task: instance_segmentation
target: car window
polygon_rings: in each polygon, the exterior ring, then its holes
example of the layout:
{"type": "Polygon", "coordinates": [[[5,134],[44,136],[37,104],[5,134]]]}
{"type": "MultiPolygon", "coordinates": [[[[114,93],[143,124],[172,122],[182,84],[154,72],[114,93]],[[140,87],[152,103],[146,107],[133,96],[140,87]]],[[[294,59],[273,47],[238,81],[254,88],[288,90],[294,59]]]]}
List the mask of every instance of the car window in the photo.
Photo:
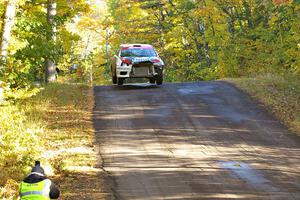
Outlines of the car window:
{"type": "Polygon", "coordinates": [[[131,49],[125,49],[121,50],[121,57],[156,57],[157,55],[155,51],[153,50],[155,49],[145,49],[137,48],[133,48],[131,49]]]}

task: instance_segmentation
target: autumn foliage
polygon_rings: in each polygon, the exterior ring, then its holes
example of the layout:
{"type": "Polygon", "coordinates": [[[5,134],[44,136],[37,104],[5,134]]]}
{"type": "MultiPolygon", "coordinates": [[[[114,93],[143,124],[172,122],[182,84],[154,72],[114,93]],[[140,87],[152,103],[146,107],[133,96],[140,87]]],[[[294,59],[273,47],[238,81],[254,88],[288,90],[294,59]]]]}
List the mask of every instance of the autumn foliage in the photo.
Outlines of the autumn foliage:
{"type": "Polygon", "coordinates": [[[208,80],[227,77],[239,77],[266,72],[283,73],[287,70],[298,74],[300,70],[299,44],[300,38],[299,15],[300,5],[298,1],[277,0],[271,1],[236,0],[237,1],[217,0],[191,1],[191,0],[154,1],[108,0],[109,12],[106,23],[114,34],[108,39],[112,49],[111,56],[115,53],[120,43],[151,43],[156,47],[167,63],[166,76],[169,81],[202,80],[208,80]]]}
{"type": "Polygon", "coordinates": [[[293,0],[272,0],[275,5],[282,5],[287,4],[293,2],[293,0]]]}

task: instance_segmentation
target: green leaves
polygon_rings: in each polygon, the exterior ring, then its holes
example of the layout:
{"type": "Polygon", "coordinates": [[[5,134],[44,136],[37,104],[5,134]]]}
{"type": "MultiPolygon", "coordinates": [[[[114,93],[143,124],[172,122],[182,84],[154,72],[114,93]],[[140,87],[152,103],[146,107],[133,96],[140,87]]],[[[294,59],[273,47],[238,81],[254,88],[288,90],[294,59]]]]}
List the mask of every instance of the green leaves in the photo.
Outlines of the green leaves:
{"type": "MultiPolygon", "coordinates": [[[[91,11],[89,6],[85,0],[74,1],[62,0],[57,0],[57,13],[54,18],[54,22],[56,29],[55,37],[53,37],[53,27],[47,20],[47,6],[46,1],[40,0],[31,1],[19,0],[17,6],[17,14],[15,18],[15,24],[12,31],[9,49],[10,54],[8,60],[4,78],[9,82],[13,82],[13,85],[17,85],[22,86],[25,82],[29,83],[35,81],[44,81],[44,71],[45,59],[52,59],[58,66],[61,61],[65,60],[66,55],[72,58],[74,49],[78,42],[82,42],[80,36],[74,33],[67,27],[76,15],[83,14],[91,11]]],[[[4,7],[1,3],[0,8],[0,14],[4,12],[4,7]]],[[[1,21],[0,22],[0,29],[1,27],[1,21]]]]}

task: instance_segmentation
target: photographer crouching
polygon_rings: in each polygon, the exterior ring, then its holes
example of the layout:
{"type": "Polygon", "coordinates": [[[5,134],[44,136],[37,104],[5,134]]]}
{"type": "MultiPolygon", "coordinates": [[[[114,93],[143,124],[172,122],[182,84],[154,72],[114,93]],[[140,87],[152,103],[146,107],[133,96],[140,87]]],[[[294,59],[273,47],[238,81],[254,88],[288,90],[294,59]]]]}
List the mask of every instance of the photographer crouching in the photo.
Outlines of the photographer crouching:
{"type": "Polygon", "coordinates": [[[23,200],[45,200],[56,199],[60,196],[60,192],[58,188],[51,180],[46,177],[44,170],[40,165],[40,161],[35,161],[35,165],[32,169],[31,173],[24,179],[20,186],[20,199],[23,200]]]}

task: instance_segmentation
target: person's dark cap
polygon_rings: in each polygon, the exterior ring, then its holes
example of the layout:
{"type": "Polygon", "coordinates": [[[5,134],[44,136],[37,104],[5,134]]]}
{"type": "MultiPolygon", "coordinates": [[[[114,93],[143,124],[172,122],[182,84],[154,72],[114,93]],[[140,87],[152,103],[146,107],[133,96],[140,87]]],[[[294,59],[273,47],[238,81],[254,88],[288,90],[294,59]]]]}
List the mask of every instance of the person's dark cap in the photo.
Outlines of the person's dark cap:
{"type": "Polygon", "coordinates": [[[31,172],[34,172],[39,173],[45,175],[44,169],[40,166],[40,161],[35,161],[35,166],[33,167],[31,172]]]}

